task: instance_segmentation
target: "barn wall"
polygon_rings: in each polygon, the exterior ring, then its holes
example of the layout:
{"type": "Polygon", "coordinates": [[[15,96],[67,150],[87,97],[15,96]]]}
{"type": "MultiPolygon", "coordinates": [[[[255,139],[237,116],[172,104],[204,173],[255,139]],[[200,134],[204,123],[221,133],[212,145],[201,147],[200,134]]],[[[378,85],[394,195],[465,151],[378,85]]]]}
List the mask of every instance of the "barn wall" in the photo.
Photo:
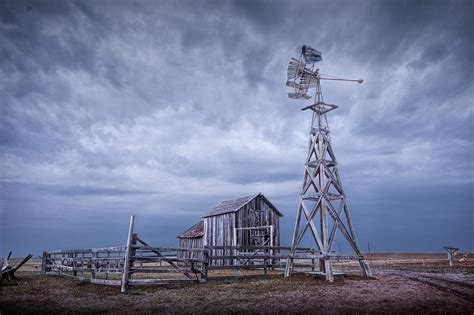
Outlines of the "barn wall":
{"type": "MultiPolygon", "coordinates": [[[[206,217],[204,220],[204,234],[205,245],[213,246],[224,245],[233,245],[233,233],[235,225],[235,213],[227,213],[221,215],[206,217]]],[[[231,255],[231,250],[226,250],[218,249],[210,251],[210,255],[231,255]]],[[[212,265],[227,265],[232,264],[232,260],[223,260],[217,261],[217,260],[212,262],[212,265]]]]}
{"type": "MultiPolygon", "coordinates": [[[[279,216],[265,201],[261,196],[258,196],[236,212],[236,227],[240,228],[243,227],[252,227],[269,225],[273,225],[274,227],[273,246],[279,246],[280,244],[279,216]]],[[[250,230],[243,230],[238,233],[237,245],[250,245],[250,230]]]]}
{"type": "MultiPolygon", "coordinates": [[[[194,238],[179,238],[179,247],[182,248],[186,248],[190,249],[195,248],[203,248],[203,238],[201,237],[198,237],[194,238]]],[[[201,252],[185,252],[179,251],[178,254],[178,258],[200,258],[202,254],[201,252]]]]}

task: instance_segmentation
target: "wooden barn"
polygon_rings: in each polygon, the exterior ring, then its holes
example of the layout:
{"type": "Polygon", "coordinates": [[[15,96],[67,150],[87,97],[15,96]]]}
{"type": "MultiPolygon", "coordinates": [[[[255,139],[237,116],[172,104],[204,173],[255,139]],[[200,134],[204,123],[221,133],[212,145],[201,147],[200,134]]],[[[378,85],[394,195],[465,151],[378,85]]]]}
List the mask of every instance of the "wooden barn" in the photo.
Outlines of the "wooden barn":
{"type": "MultiPolygon", "coordinates": [[[[186,248],[201,248],[204,246],[219,246],[226,245],[241,246],[252,245],[256,246],[261,245],[276,246],[280,246],[280,241],[279,218],[283,216],[279,210],[261,193],[256,194],[223,201],[214,207],[197,223],[178,236],[179,242],[179,247],[186,248]]],[[[180,257],[197,257],[198,253],[186,253],[180,257]]],[[[230,254],[228,250],[216,250],[214,254],[230,254]]],[[[232,264],[235,262],[229,261],[215,262],[221,264],[232,264]]]]}

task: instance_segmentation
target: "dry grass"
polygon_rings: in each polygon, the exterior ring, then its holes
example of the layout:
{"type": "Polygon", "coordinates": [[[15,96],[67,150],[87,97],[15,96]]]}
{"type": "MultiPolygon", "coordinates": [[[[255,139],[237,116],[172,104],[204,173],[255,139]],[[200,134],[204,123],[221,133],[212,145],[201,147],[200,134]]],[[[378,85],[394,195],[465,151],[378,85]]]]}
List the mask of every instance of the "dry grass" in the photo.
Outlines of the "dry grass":
{"type": "MultiPolygon", "coordinates": [[[[34,268],[36,261],[29,263],[24,270],[18,273],[19,280],[17,284],[3,287],[0,297],[0,314],[25,313],[74,313],[78,312],[123,313],[264,313],[380,313],[384,312],[409,313],[461,313],[472,314],[474,310],[474,258],[462,263],[457,262],[453,268],[448,268],[444,256],[434,257],[424,265],[417,260],[430,258],[413,254],[381,255],[377,256],[370,258],[372,267],[375,271],[376,279],[366,279],[355,276],[349,276],[330,284],[303,274],[298,274],[288,278],[281,277],[262,280],[214,281],[202,284],[156,287],[135,287],[126,295],[120,293],[118,288],[87,284],[82,284],[66,279],[42,275],[34,268]]],[[[339,268],[349,270],[356,266],[351,264],[339,264],[339,268]]],[[[231,275],[233,271],[220,271],[219,275],[231,275]]]]}

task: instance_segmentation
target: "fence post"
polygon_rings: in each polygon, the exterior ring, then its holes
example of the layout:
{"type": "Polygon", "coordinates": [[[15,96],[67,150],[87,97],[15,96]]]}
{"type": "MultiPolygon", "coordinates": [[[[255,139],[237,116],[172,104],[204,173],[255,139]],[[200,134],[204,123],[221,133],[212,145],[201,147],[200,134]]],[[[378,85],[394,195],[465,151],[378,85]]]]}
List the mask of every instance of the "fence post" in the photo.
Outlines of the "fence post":
{"type": "Polygon", "coordinates": [[[130,258],[132,241],[132,237],[134,226],[135,216],[131,215],[130,219],[128,235],[126,248],[124,258],[123,273],[122,277],[121,290],[122,293],[127,293],[129,285],[128,284],[129,280],[130,264],[130,258]]]}
{"type": "MultiPolygon", "coordinates": [[[[137,241],[138,237],[137,233],[133,233],[132,236],[131,244],[130,257],[132,257],[136,256],[136,250],[135,246],[137,245],[137,241]]],[[[133,275],[133,273],[134,272],[130,271],[134,266],[134,261],[131,259],[130,258],[129,273],[129,279],[131,279],[133,275]]]]}
{"type": "Polygon", "coordinates": [[[45,274],[47,270],[47,259],[48,253],[45,251],[43,251],[42,260],[42,273],[45,274]]]}
{"type": "Polygon", "coordinates": [[[97,268],[98,252],[93,252],[91,255],[91,277],[92,279],[96,279],[97,268]]]}
{"type": "MultiPolygon", "coordinates": [[[[264,275],[267,275],[268,274],[267,269],[269,260],[267,259],[269,258],[264,258],[263,262],[265,267],[264,268],[264,275]]],[[[269,255],[269,251],[268,249],[264,249],[264,253],[265,255],[269,255]]]]}
{"type": "Polygon", "coordinates": [[[206,282],[207,280],[208,271],[209,259],[209,251],[208,249],[204,249],[202,257],[203,261],[202,265],[203,271],[201,275],[202,282],[206,282]]]}
{"type": "MultiPolygon", "coordinates": [[[[84,271],[85,259],[84,261],[85,254],[86,253],[82,252],[81,263],[81,277],[85,276],[84,275],[84,271]]],[[[87,265],[86,266],[87,268],[87,265]]]]}
{"type": "Polygon", "coordinates": [[[73,266],[73,276],[76,277],[77,275],[77,252],[73,253],[72,255],[74,259],[72,264],[73,266]]]}
{"type": "Polygon", "coordinates": [[[106,252],[105,265],[105,279],[107,280],[108,278],[110,266],[110,251],[108,251],[106,252]]]}

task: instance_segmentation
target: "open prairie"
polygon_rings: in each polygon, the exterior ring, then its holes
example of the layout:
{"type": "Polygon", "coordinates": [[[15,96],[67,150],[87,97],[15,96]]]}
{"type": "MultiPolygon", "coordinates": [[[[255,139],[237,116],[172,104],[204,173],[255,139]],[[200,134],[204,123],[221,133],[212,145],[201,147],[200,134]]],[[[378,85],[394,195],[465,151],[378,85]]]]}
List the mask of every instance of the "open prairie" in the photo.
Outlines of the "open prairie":
{"type": "MultiPolygon", "coordinates": [[[[155,287],[134,287],[129,294],[121,294],[119,288],[80,283],[67,279],[51,276],[44,276],[39,271],[40,259],[33,259],[17,273],[18,280],[14,283],[7,283],[1,290],[0,314],[27,313],[73,313],[80,312],[117,313],[148,313],[152,312],[169,313],[364,313],[394,312],[399,313],[459,313],[472,314],[474,310],[474,257],[470,257],[462,262],[458,261],[461,255],[457,256],[453,267],[448,266],[445,254],[379,253],[367,255],[375,277],[367,280],[352,273],[354,264],[336,264],[336,269],[349,273],[343,278],[338,278],[331,284],[304,274],[294,274],[290,279],[273,274],[266,278],[225,281],[212,281],[202,284],[174,285],[155,287]]],[[[234,271],[220,271],[219,275],[234,275],[234,271]]]]}

